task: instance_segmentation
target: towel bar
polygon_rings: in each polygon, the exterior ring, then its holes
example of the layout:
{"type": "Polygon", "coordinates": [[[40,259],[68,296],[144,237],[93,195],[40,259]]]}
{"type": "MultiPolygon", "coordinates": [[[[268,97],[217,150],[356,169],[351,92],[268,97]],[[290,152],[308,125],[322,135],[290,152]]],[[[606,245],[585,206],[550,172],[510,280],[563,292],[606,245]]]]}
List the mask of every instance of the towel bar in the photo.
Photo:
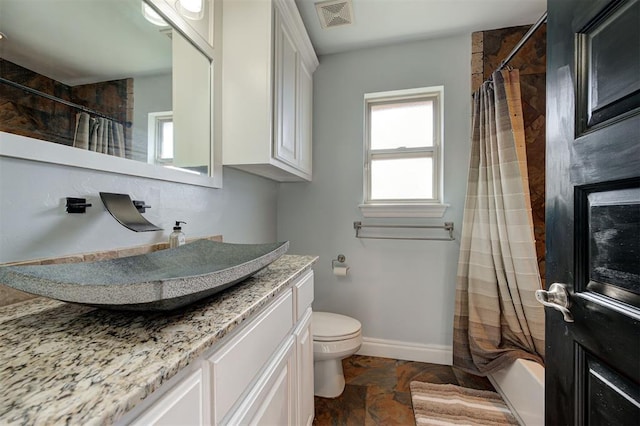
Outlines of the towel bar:
{"type": "Polygon", "coordinates": [[[452,241],[456,239],[453,235],[454,227],[454,222],[445,222],[444,225],[385,225],[363,224],[359,221],[355,221],[353,225],[355,230],[355,237],[363,239],[381,239],[404,240],[425,240],[448,241],[452,241]],[[394,228],[417,229],[443,229],[449,232],[449,237],[403,237],[381,236],[364,236],[359,233],[362,228],[394,228]]]}

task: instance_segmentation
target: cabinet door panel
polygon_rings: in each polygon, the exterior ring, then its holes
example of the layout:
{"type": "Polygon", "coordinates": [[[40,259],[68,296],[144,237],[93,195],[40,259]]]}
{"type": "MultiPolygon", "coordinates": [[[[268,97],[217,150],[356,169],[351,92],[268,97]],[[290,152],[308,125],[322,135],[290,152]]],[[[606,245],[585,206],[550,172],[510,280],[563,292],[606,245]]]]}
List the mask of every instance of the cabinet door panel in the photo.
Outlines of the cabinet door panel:
{"type": "Polygon", "coordinates": [[[312,170],[312,134],[313,79],[312,74],[301,60],[298,64],[298,79],[297,138],[297,144],[299,152],[299,166],[301,170],[310,175],[312,170]]]}
{"type": "Polygon", "coordinates": [[[279,373],[273,387],[270,390],[256,416],[250,423],[252,425],[285,425],[292,424],[291,411],[291,400],[293,396],[291,390],[291,377],[292,373],[290,363],[285,365],[279,373]]]}
{"type": "Polygon", "coordinates": [[[299,154],[296,144],[296,101],[297,71],[298,53],[294,42],[278,11],[275,9],[275,48],[274,117],[274,130],[275,158],[297,167],[299,160],[299,154]]]}
{"type": "Polygon", "coordinates": [[[203,389],[202,370],[198,370],[175,387],[165,395],[148,410],[134,421],[130,425],[137,426],[160,425],[165,425],[169,426],[178,424],[186,426],[191,425],[195,426],[204,424],[203,407],[203,389]]]}
{"type": "Polygon", "coordinates": [[[265,369],[264,373],[247,395],[236,411],[228,418],[223,420],[222,424],[235,425],[271,425],[286,426],[295,424],[295,373],[296,363],[294,346],[295,340],[292,335],[277,352],[274,358],[265,369]]]}
{"type": "Polygon", "coordinates": [[[311,270],[300,278],[295,284],[295,301],[296,311],[295,315],[296,321],[300,320],[302,316],[306,314],[307,308],[311,306],[314,296],[314,275],[313,270],[311,270]]]}
{"type": "Polygon", "coordinates": [[[302,426],[306,425],[308,426],[312,425],[314,417],[314,385],[313,362],[313,336],[311,328],[312,311],[310,306],[306,311],[296,334],[297,348],[297,399],[298,417],[297,424],[302,426]]]}
{"type": "Polygon", "coordinates": [[[212,390],[212,401],[214,422],[218,422],[225,416],[251,383],[259,374],[270,357],[293,327],[293,297],[290,289],[262,313],[250,324],[230,341],[223,350],[215,353],[209,360],[212,366],[213,373],[212,390]]]}

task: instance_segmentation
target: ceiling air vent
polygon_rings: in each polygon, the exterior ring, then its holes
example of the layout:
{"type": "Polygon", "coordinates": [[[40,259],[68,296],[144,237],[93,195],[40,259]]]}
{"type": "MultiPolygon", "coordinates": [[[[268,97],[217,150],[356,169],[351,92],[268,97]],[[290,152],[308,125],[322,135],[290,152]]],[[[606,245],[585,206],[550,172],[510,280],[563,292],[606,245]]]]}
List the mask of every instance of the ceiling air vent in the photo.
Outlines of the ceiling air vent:
{"type": "Polygon", "coordinates": [[[316,8],[322,28],[328,28],[351,24],[353,21],[353,17],[351,0],[331,0],[329,1],[315,3],[316,8]]]}

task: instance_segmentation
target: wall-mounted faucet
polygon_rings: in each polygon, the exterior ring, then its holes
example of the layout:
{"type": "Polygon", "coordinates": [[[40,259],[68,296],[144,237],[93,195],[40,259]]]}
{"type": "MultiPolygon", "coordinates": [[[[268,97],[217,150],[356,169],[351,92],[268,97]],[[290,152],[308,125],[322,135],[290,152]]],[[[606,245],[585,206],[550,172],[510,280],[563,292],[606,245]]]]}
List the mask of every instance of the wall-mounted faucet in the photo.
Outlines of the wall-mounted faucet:
{"type": "Polygon", "coordinates": [[[158,231],[163,229],[146,220],[140,213],[151,206],[145,205],[144,201],[138,201],[138,205],[134,204],[129,195],[112,193],[100,192],[100,196],[106,208],[113,217],[120,223],[127,228],[137,232],[158,231]]]}

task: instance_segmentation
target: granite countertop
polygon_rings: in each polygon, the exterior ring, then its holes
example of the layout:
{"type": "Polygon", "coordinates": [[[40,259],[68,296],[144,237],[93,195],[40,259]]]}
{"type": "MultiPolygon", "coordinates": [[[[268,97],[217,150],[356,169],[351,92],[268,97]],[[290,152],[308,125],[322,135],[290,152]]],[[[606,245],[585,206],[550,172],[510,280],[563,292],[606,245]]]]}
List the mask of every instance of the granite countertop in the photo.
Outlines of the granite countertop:
{"type": "Polygon", "coordinates": [[[43,298],[38,298],[0,308],[0,424],[109,424],[115,421],[212,346],[244,320],[259,310],[315,262],[317,257],[285,255],[247,280],[208,299],[174,311],[148,313],[107,311],[43,298]]]}

